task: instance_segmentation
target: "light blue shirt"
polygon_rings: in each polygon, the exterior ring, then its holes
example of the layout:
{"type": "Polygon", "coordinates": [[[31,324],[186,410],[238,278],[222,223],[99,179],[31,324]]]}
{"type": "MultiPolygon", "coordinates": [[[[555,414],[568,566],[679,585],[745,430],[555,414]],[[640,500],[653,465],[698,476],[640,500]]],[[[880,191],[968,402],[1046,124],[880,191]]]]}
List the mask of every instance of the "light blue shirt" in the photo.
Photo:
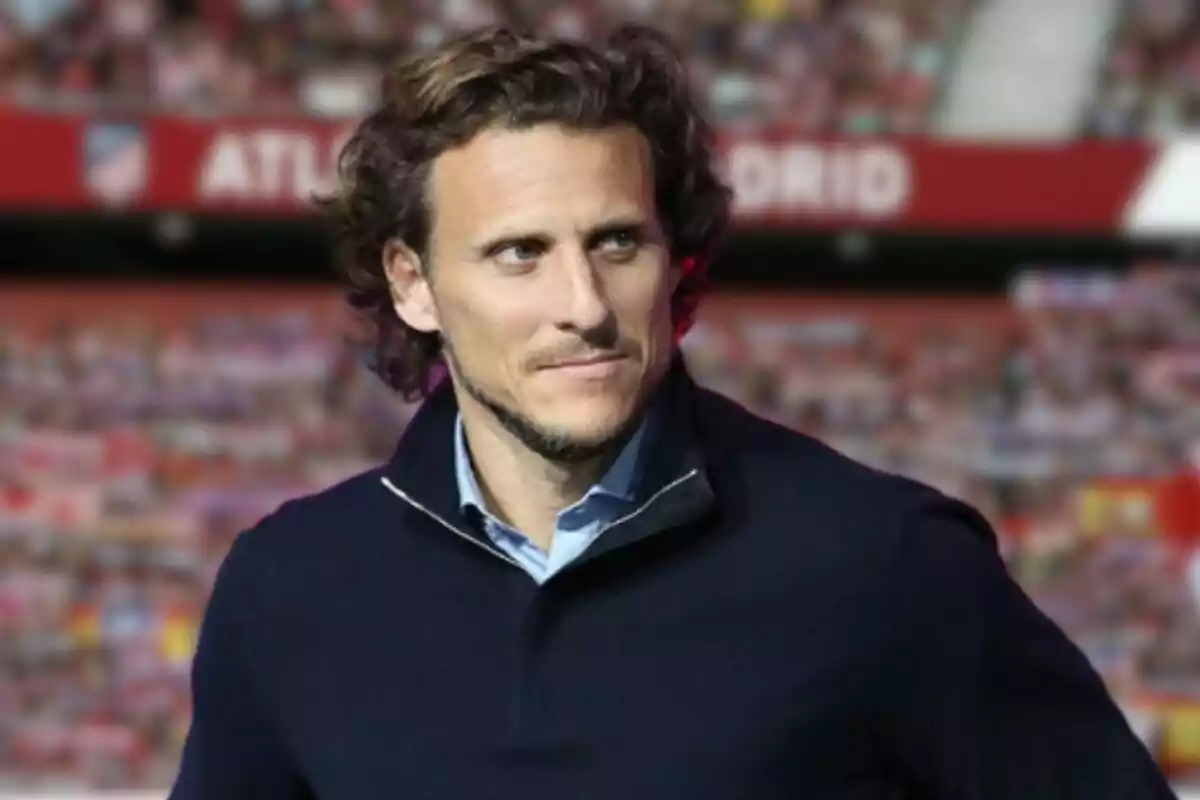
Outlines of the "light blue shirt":
{"type": "Polygon", "coordinates": [[[647,424],[643,422],[601,480],[590,488],[580,500],[559,512],[556,519],[556,526],[549,550],[544,552],[526,536],[498,519],[488,511],[471,463],[460,416],[456,424],[455,441],[456,475],[461,507],[464,511],[473,508],[480,513],[486,534],[497,547],[514,560],[536,581],[540,584],[581,556],[606,527],[634,508],[634,495],[642,442],[647,424]]]}

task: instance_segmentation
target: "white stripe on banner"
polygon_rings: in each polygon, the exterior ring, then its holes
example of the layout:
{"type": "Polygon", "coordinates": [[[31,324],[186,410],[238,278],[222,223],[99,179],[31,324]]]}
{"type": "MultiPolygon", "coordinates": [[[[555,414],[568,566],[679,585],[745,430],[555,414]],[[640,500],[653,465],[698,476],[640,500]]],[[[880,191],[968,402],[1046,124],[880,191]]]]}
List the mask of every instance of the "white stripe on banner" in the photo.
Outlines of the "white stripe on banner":
{"type": "Polygon", "coordinates": [[[1141,184],[1127,206],[1123,226],[1125,232],[1135,237],[1172,236],[1200,236],[1200,136],[1189,136],[1167,141],[1148,168],[1141,184]]]}

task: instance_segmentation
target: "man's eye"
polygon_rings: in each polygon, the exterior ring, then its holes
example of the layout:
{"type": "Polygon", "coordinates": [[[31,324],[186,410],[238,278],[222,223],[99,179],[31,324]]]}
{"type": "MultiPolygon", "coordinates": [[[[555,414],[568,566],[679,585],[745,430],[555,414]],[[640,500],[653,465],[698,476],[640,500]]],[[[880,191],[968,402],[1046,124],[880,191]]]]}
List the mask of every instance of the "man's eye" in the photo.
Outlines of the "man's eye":
{"type": "Polygon", "coordinates": [[[541,256],[543,248],[535,242],[517,242],[504,247],[495,254],[494,258],[500,264],[508,266],[522,266],[534,262],[541,256]]]}
{"type": "Polygon", "coordinates": [[[600,240],[598,249],[606,255],[612,257],[629,257],[636,253],[641,243],[640,239],[632,232],[619,231],[609,234],[600,240]]]}

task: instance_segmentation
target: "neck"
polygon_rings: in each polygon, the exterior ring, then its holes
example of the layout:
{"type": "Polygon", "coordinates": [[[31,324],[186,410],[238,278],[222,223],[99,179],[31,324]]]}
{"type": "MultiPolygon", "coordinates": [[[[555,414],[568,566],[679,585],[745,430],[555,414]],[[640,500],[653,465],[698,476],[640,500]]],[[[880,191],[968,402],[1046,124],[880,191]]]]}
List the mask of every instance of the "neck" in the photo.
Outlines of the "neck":
{"type": "Polygon", "coordinates": [[[531,450],[500,425],[489,412],[469,398],[461,398],[459,406],[473,469],[489,511],[502,521],[523,533],[540,548],[547,550],[553,537],[558,513],[579,500],[601,477],[612,460],[612,452],[584,462],[565,464],[551,462],[531,450]]]}

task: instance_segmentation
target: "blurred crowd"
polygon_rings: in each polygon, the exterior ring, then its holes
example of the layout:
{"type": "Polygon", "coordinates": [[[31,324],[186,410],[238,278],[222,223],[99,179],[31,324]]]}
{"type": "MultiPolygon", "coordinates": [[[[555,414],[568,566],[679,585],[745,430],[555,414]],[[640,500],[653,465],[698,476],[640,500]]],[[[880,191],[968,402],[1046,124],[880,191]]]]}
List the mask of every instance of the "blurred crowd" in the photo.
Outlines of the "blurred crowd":
{"type": "Polygon", "coordinates": [[[298,112],[327,116],[355,116],[375,102],[382,68],[399,54],[425,50],[462,31],[484,24],[514,19],[571,37],[584,37],[606,20],[650,21],[670,32],[689,55],[695,79],[709,100],[713,115],[723,123],[782,124],[803,130],[866,133],[920,130],[935,98],[965,12],[978,0],[253,0],[0,0],[0,101],[42,108],[158,108],[189,113],[298,112]]]}
{"type": "Polygon", "coordinates": [[[1103,73],[1097,101],[1090,122],[1092,132],[1105,136],[1168,135],[1195,128],[1200,122],[1200,5],[1193,0],[1127,0],[1126,14],[1117,31],[1103,73]]]}
{"type": "MultiPolygon", "coordinates": [[[[779,125],[804,133],[878,134],[922,132],[930,119],[967,19],[980,0],[0,0],[0,104],[54,110],[164,110],[191,114],[292,113],[353,118],[377,102],[381,73],[399,54],[423,51],[475,26],[513,20],[572,37],[584,37],[612,20],[645,21],[667,30],[688,53],[693,76],[717,121],[728,126],[779,125]]],[[[1128,0],[1101,75],[1086,132],[1107,137],[1171,134],[1200,124],[1200,6],[1192,0],[1128,0]]]]}
{"type": "MultiPolygon", "coordinates": [[[[358,349],[298,308],[251,315],[223,314],[218,303],[210,316],[168,328],[127,316],[68,320],[46,331],[14,326],[0,333],[0,785],[164,786],[172,774],[189,718],[188,666],[213,573],[236,533],[289,497],[320,488],[386,458],[412,412],[364,370],[358,349]]],[[[1200,450],[1185,443],[1200,443],[1200,273],[1165,273],[1122,283],[1028,279],[990,325],[976,312],[944,320],[918,304],[891,322],[841,310],[835,301],[805,313],[717,303],[684,345],[697,378],[784,423],[802,429],[873,465],[920,478],[975,504],[997,525],[1010,568],[1040,605],[1076,639],[1130,707],[1148,692],[1200,700],[1200,579],[1190,588],[1186,575],[1200,535],[1200,450]]],[[[1153,713],[1144,720],[1148,739],[1161,724],[1153,713]]]]}

